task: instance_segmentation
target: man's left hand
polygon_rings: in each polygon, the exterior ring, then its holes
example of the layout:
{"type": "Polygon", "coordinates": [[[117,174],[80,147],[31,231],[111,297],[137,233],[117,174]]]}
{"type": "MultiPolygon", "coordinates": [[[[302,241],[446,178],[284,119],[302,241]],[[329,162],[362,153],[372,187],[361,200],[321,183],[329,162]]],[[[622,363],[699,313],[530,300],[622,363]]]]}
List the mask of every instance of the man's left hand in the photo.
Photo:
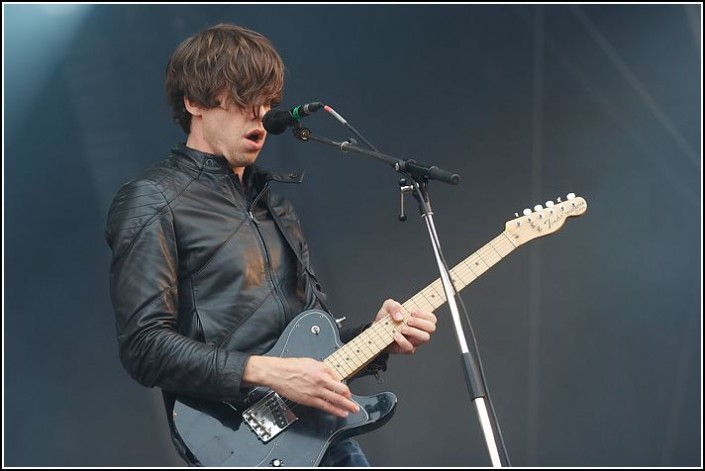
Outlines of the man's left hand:
{"type": "MultiPolygon", "coordinates": [[[[415,353],[417,347],[429,341],[432,333],[436,330],[437,317],[431,312],[419,310],[412,310],[405,323],[401,324],[400,332],[395,334],[394,341],[385,351],[394,354],[411,354],[415,353]]],[[[393,320],[399,323],[404,320],[401,304],[391,299],[387,299],[383,304],[374,321],[376,321],[390,315],[393,320]]]]}

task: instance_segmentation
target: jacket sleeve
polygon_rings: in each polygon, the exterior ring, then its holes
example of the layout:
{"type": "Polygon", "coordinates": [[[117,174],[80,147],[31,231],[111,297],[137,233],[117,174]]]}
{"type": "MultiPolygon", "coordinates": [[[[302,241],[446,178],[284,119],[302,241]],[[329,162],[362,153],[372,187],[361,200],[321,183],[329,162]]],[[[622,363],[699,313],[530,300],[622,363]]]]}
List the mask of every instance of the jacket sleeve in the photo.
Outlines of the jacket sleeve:
{"type": "Polygon", "coordinates": [[[240,392],[241,381],[248,354],[226,351],[178,333],[178,257],[177,242],[170,202],[153,183],[146,181],[134,181],[123,186],[116,196],[109,211],[106,238],[113,253],[110,276],[111,295],[116,317],[116,328],[121,362],[129,374],[138,382],[149,387],[157,386],[175,393],[217,400],[236,400],[240,392]]]}

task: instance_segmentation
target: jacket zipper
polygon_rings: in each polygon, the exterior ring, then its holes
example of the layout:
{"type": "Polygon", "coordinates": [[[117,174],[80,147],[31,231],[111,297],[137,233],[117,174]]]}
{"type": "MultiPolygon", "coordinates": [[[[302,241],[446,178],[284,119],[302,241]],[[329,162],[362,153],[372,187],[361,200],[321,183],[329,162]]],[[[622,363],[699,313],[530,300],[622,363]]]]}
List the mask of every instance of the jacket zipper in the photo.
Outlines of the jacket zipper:
{"type": "MultiPolygon", "coordinates": [[[[285,324],[288,317],[288,310],[283,300],[283,296],[279,287],[278,282],[273,274],[270,262],[270,258],[266,243],[259,227],[259,222],[255,217],[253,213],[253,209],[261,197],[265,194],[269,187],[269,182],[266,182],[262,189],[251,203],[249,208],[245,208],[252,226],[254,227],[254,231],[257,235],[260,247],[264,257],[266,270],[267,270],[270,281],[274,291],[274,296],[280,307],[284,316],[285,324]]],[[[232,181],[233,189],[237,192],[232,181]]]]}

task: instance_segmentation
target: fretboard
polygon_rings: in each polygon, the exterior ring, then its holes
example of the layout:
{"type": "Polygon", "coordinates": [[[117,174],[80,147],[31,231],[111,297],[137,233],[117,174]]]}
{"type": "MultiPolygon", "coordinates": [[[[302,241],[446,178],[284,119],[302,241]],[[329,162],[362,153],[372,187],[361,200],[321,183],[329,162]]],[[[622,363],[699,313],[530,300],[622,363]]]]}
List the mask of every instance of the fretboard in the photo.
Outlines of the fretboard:
{"type": "MultiPolygon", "coordinates": [[[[443,305],[446,301],[441,279],[438,278],[404,303],[402,307],[403,321],[393,321],[389,315],[377,321],[359,335],[324,360],[325,363],[333,367],[343,378],[347,379],[351,377],[362,369],[394,341],[394,336],[406,322],[412,311],[416,309],[431,312],[443,305]]],[[[503,232],[476,252],[472,254],[450,270],[451,279],[457,291],[461,290],[510,253],[516,248],[507,233],[503,232]]]]}

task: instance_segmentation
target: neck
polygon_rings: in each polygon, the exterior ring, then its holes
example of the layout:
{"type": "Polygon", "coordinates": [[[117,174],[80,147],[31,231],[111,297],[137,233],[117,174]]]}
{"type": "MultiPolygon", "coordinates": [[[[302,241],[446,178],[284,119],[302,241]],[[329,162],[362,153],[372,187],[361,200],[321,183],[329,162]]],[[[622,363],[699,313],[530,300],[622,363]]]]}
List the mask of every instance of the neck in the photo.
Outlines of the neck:
{"type": "MultiPolygon", "coordinates": [[[[188,134],[186,145],[187,147],[203,152],[210,153],[214,153],[210,146],[206,145],[204,140],[198,138],[198,133],[194,132],[188,134]]],[[[244,167],[239,167],[231,166],[231,168],[236,175],[238,175],[240,181],[242,182],[244,171],[244,167]]]]}

